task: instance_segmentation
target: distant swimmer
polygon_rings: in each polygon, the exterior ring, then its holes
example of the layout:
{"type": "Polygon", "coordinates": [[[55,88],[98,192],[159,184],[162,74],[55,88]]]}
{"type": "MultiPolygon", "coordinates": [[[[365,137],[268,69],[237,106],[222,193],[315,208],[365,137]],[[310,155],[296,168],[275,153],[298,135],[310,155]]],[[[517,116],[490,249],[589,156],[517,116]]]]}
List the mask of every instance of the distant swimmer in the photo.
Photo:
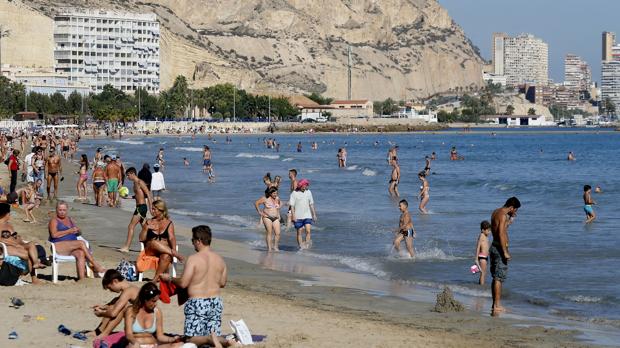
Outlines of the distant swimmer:
{"type": "Polygon", "coordinates": [[[567,159],[569,161],[575,161],[576,159],[576,158],[572,151],[569,151],[567,159]]]}
{"type": "Polygon", "coordinates": [[[297,152],[302,152],[302,143],[300,142],[298,142],[297,146],[296,150],[297,148],[297,152]]]}
{"type": "Polygon", "coordinates": [[[480,233],[477,241],[476,250],[474,258],[476,266],[477,266],[480,273],[479,284],[484,286],[486,276],[487,268],[489,260],[489,242],[488,237],[491,231],[491,224],[485,220],[481,222],[480,229],[480,233]]]}
{"type": "Polygon", "coordinates": [[[346,149],[342,148],[339,148],[338,151],[337,155],[338,165],[339,168],[342,168],[346,167],[346,149]]]}
{"type": "Polygon", "coordinates": [[[422,182],[422,186],[420,186],[420,191],[418,195],[419,201],[420,199],[419,210],[424,214],[428,214],[428,212],[425,207],[428,203],[430,197],[429,193],[430,187],[424,171],[423,171],[418,174],[418,179],[422,182]]]}
{"type": "Polygon", "coordinates": [[[190,164],[189,160],[185,157],[183,157],[183,160],[184,166],[189,167],[190,165],[190,164]]]}
{"type": "Polygon", "coordinates": [[[399,147],[398,145],[392,147],[388,150],[387,157],[387,161],[388,165],[392,165],[392,163],[393,159],[397,158],[397,151],[399,147]]]}
{"type": "Polygon", "coordinates": [[[431,158],[429,156],[425,156],[425,165],[424,172],[427,177],[431,172],[430,173],[431,167],[431,158]]]}
{"type": "Polygon", "coordinates": [[[414,258],[414,253],[413,242],[416,237],[416,232],[414,228],[411,216],[408,210],[408,202],[404,199],[399,202],[399,209],[401,213],[399,220],[399,226],[393,244],[395,250],[398,254],[400,250],[400,245],[403,240],[405,240],[406,247],[409,254],[410,258],[414,258]]]}
{"type": "Polygon", "coordinates": [[[596,215],[594,212],[592,205],[594,205],[597,203],[592,199],[591,194],[591,186],[589,185],[585,185],[584,188],[583,201],[584,199],[584,209],[586,216],[585,224],[590,223],[596,219],[596,215]]]}
{"type": "Polygon", "coordinates": [[[388,190],[391,196],[395,197],[399,197],[398,186],[400,179],[400,169],[397,158],[394,156],[391,162],[392,168],[391,176],[389,182],[389,186],[388,190]]]}
{"type": "Polygon", "coordinates": [[[433,161],[436,160],[436,153],[434,152],[432,152],[431,157],[432,162],[433,161]]]}
{"type": "Polygon", "coordinates": [[[511,197],[506,202],[503,207],[497,209],[492,213],[491,222],[491,228],[493,239],[489,252],[490,260],[490,271],[493,278],[492,289],[492,296],[493,302],[491,315],[496,316],[505,311],[501,304],[502,283],[507,279],[508,263],[512,258],[508,251],[509,240],[508,233],[508,229],[510,225],[514,220],[521,205],[520,201],[515,197],[511,197]]]}
{"type": "Polygon", "coordinates": [[[460,160],[465,159],[461,156],[459,156],[455,146],[454,145],[451,149],[450,154],[450,160],[454,161],[456,160],[460,160]]]}
{"type": "Polygon", "coordinates": [[[600,186],[598,186],[596,187],[594,192],[597,193],[603,193],[603,192],[600,186]]]}

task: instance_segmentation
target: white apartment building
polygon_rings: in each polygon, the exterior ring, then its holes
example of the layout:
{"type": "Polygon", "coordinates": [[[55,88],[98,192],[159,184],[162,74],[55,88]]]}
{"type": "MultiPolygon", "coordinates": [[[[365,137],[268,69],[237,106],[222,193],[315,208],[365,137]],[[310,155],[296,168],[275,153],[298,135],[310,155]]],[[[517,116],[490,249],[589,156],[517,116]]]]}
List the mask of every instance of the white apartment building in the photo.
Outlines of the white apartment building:
{"type": "Polygon", "coordinates": [[[515,86],[523,84],[548,85],[548,45],[543,41],[530,34],[522,34],[515,37],[511,37],[502,34],[498,35],[494,35],[494,50],[493,54],[496,75],[505,75],[509,86],[515,86]]]}
{"type": "Polygon", "coordinates": [[[589,65],[581,58],[573,54],[567,54],[565,58],[565,82],[564,84],[567,88],[574,89],[578,91],[589,91],[592,83],[592,74],[589,65]]]}
{"type": "Polygon", "coordinates": [[[601,97],[604,102],[608,97],[616,106],[616,107],[620,106],[620,61],[602,61],[601,82],[601,97]]]}
{"type": "Polygon", "coordinates": [[[103,10],[77,9],[61,9],[54,17],[54,48],[55,72],[64,72],[69,78],[69,83],[88,85],[93,92],[100,92],[105,84],[109,84],[125,92],[135,91],[139,86],[150,92],[158,92],[160,85],[160,57],[159,53],[160,29],[155,14],[140,14],[103,10]]]}

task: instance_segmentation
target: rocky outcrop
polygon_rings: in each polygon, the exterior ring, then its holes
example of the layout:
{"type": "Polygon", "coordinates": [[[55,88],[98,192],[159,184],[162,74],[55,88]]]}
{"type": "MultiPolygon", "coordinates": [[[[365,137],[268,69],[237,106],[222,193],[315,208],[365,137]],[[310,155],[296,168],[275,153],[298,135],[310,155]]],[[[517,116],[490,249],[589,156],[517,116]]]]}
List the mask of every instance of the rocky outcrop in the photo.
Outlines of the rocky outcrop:
{"type": "MultiPolygon", "coordinates": [[[[381,99],[385,98],[406,99],[424,97],[456,87],[481,86],[481,59],[475,48],[436,0],[200,0],[23,0],[32,9],[51,18],[58,7],[71,5],[157,13],[163,26],[161,48],[162,88],[169,87],[177,74],[184,74],[196,88],[227,81],[252,91],[289,93],[318,92],[336,98],[347,98],[347,49],[351,46],[353,63],[352,76],[353,98],[381,99]]],[[[29,30],[51,37],[50,29],[34,25],[29,30]]]]}

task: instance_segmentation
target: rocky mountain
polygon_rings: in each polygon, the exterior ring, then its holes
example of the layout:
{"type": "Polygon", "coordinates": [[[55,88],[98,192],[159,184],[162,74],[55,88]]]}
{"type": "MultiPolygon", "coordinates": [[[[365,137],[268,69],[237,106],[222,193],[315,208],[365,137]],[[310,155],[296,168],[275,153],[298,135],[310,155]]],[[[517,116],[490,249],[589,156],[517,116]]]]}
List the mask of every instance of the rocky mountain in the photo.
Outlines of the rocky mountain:
{"type": "Polygon", "coordinates": [[[352,98],[384,99],[388,97],[403,99],[424,97],[453,88],[481,86],[481,57],[461,29],[435,0],[103,0],[0,0],[0,22],[15,27],[13,36],[3,39],[11,48],[4,62],[40,64],[47,58],[51,62],[53,48],[51,19],[58,8],[69,6],[113,9],[156,13],[162,25],[161,48],[162,88],[169,87],[177,74],[185,75],[196,88],[226,81],[255,92],[283,93],[317,92],[336,98],[347,98],[348,46],[352,53],[352,98]],[[41,50],[36,59],[31,54],[35,48],[41,50]],[[24,15],[29,18],[30,24],[22,22],[24,15]],[[36,48],[27,42],[39,42],[36,48]]]}

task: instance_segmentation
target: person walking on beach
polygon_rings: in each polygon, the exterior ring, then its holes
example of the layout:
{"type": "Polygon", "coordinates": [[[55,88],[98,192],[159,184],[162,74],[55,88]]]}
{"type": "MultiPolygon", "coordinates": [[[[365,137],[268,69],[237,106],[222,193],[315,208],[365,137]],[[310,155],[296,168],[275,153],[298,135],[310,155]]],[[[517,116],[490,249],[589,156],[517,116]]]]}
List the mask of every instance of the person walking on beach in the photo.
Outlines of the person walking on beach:
{"type": "Polygon", "coordinates": [[[316,223],[317,217],[312,194],[308,187],[310,183],[308,179],[301,179],[298,184],[296,190],[292,192],[289,200],[289,204],[291,208],[291,212],[292,220],[297,231],[297,242],[300,249],[308,249],[312,247],[311,234],[311,226],[316,223]],[[302,230],[305,230],[305,241],[302,239],[302,230]]]}
{"type": "Polygon", "coordinates": [[[122,177],[121,169],[116,160],[116,155],[111,155],[110,160],[107,164],[105,168],[105,176],[107,181],[108,203],[110,207],[116,207],[119,199],[118,195],[119,185],[121,181],[122,177]]]}
{"type": "Polygon", "coordinates": [[[397,158],[398,157],[394,156],[391,161],[392,169],[391,176],[389,182],[388,193],[389,191],[390,196],[395,197],[399,197],[398,186],[398,185],[400,181],[400,169],[397,158]]]}
{"type": "Polygon", "coordinates": [[[585,224],[586,222],[586,224],[590,223],[596,219],[596,215],[594,212],[592,205],[594,205],[597,203],[592,199],[591,194],[591,186],[589,185],[585,185],[584,188],[583,201],[584,199],[584,209],[586,216],[585,224]]]}
{"type": "Polygon", "coordinates": [[[77,190],[79,200],[87,200],[87,184],[88,176],[89,162],[86,154],[82,154],[80,161],[80,168],[77,174],[79,175],[76,188],[77,190]]]}
{"type": "Polygon", "coordinates": [[[46,166],[45,170],[46,174],[46,187],[48,200],[56,198],[58,191],[58,187],[60,176],[62,173],[62,168],[61,159],[55,151],[51,151],[48,159],[46,162],[46,166]],[[50,190],[53,181],[54,191],[53,198],[50,194],[50,190]]]}
{"type": "Polygon", "coordinates": [[[15,192],[17,183],[17,175],[19,168],[19,159],[18,157],[20,152],[18,149],[14,149],[12,153],[8,159],[8,165],[10,172],[10,193],[15,192]]]}
{"type": "Polygon", "coordinates": [[[430,186],[427,179],[426,178],[426,173],[425,171],[421,171],[418,175],[418,177],[422,184],[420,187],[420,191],[418,195],[418,199],[420,200],[419,207],[420,212],[424,214],[428,214],[428,212],[425,208],[429,200],[430,196],[429,194],[430,186]]]}
{"type": "Polygon", "coordinates": [[[408,210],[408,202],[404,199],[399,202],[399,209],[401,213],[399,220],[399,225],[393,244],[395,250],[398,254],[400,251],[400,245],[403,240],[405,240],[406,247],[409,254],[410,258],[414,258],[414,252],[413,241],[416,237],[416,232],[414,228],[411,216],[408,210]]]}
{"type": "Polygon", "coordinates": [[[491,231],[491,224],[486,220],[481,222],[480,230],[481,230],[478,238],[474,260],[475,260],[475,265],[477,266],[480,273],[479,284],[484,285],[485,283],[488,263],[489,261],[489,244],[488,237],[491,231]]]}
{"type": "Polygon", "coordinates": [[[278,187],[270,187],[265,192],[265,196],[258,199],[255,203],[255,207],[263,224],[264,224],[266,232],[266,242],[269,252],[274,251],[279,251],[280,229],[280,212],[281,202],[278,196],[278,187]],[[261,212],[260,206],[263,204],[264,208],[261,212]],[[275,234],[275,238],[271,237],[275,234]]]}
{"type": "Polygon", "coordinates": [[[208,225],[200,225],[192,228],[192,243],[196,253],[188,257],[181,277],[172,278],[169,274],[163,273],[159,278],[165,282],[170,282],[176,286],[187,290],[189,298],[184,306],[185,321],[184,326],[184,335],[188,337],[188,342],[193,343],[199,346],[206,344],[214,345],[221,344],[229,346],[230,342],[217,336],[221,335],[221,318],[223,310],[223,302],[221,296],[221,289],[225,287],[227,282],[227,268],[223,258],[211,249],[212,232],[208,225]]]}
{"type": "Polygon", "coordinates": [[[493,278],[492,287],[492,294],[493,302],[491,315],[496,316],[505,311],[501,304],[501,296],[502,286],[507,277],[508,267],[508,262],[512,259],[508,249],[509,240],[508,233],[508,228],[514,220],[521,205],[520,201],[515,197],[511,197],[506,202],[503,207],[497,209],[492,213],[491,222],[491,228],[493,239],[489,252],[491,265],[490,270],[493,278]]]}
{"type": "Polygon", "coordinates": [[[95,200],[95,204],[100,207],[104,205],[106,186],[106,180],[104,168],[104,164],[102,161],[98,161],[92,174],[93,189],[95,200]]]}
{"type": "Polygon", "coordinates": [[[150,187],[152,194],[154,198],[155,199],[159,198],[161,194],[161,192],[166,190],[164,177],[163,174],[158,170],[160,169],[159,164],[155,163],[154,166],[154,172],[152,175],[152,179],[150,187]]]}
{"type": "Polygon", "coordinates": [[[145,221],[148,211],[151,211],[152,207],[153,198],[149,189],[144,182],[137,177],[136,170],[134,167],[130,167],[126,172],[127,179],[133,182],[134,196],[136,203],[136,207],[131,220],[128,226],[128,230],[127,239],[124,245],[118,250],[121,252],[128,252],[133,239],[134,229],[138,223],[143,224],[145,221]]]}

